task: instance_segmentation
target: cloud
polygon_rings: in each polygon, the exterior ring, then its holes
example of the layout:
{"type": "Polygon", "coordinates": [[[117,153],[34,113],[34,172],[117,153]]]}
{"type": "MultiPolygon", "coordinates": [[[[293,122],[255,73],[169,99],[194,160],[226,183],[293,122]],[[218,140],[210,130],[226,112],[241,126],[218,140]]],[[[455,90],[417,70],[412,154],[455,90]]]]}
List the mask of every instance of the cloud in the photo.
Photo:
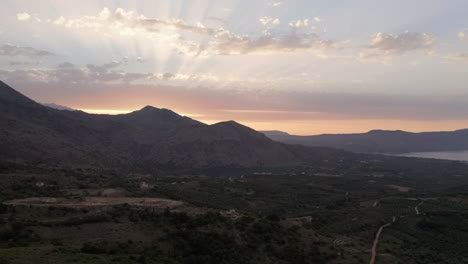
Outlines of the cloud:
{"type": "MultiPolygon", "coordinates": [[[[84,29],[91,29],[105,33],[113,32],[120,35],[129,35],[142,34],[152,41],[162,41],[166,44],[171,45],[178,53],[194,56],[229,55],[236,55],[257,53],[258,54],[281,52],[308,51],[321,52],[334,46],[331,41],[323,40],[318,34],[300,34],[293,31],[289,33],[268,33],[254,34],[253,36],[236,34],[222,27],[216,28],[207,27],[199,22],[194,25],[188,23],[180,19],[164,19],[149,18],[135,12],[119,8],[112,12],[105,7],[97,16],[65,17],[61,16],[52,23],[69,28],[84,29]]],[[[265,17],[260,19],[260,23],[276,25],[280,23],[279,19],[265,17]]],[[[295,21],[298,27],[308,25],[308,20],[295,21]]]]}
{"type": "Polygon", "coordinates": [[[280,1],[276,2],[269,2],[268,5],[274,7],[278,7],[282,5],[284,3],[282,2],[278,2],[280,1]]]}
{"type": "Polygon", "coordinates": [[[461,61],[468,61],[468,53],[459,53],[459,54],[448,56],[447,58],[452,60],[461,61]]]}
{"type": "MultiPolygon", "coordinates": [[[[458,95],[433,96],[425,95],[410,95],[406,94],[398,95],[361,93],[357,94],[347,93],[332,93],[280,90],[270,90],[248,89],[243,90],[228,88],[224,89],[204,87],[193,89],[184,85],[168,85],[163,81],[154,84],[127,82],[100,81],[92,82],[88,81],[80,82],[74,80],[79,79],[87,80],[91,76],[84,70],[71,70],[46,73],[42,70],[14,71],[0,71],[0,78],[11,85],[36,94],[41,97],[48,96],[44,101],[55,101],[52,97],[61,94],[67,96],[75,102],[82,102],[94,101],[96,105],[110,109],[117,106],[128,107],[132,103],[134,108],[148,104],[202,114],[206,120],[219,120],[234,119],[262,121],[289,120],[334,120],[357,119],[363,120],[376,119],[405,120],[465,120],[468,115],[468,96],[458,95]],[[51,77],[61,78],[62,81],[38,81],[51,77]],[[56,93],[62,89],[67,89],[66,93],[56,93]],[[102,102],[110,102],[106,106],[102,102]]],[[[119,77],[129,80],[143,77],[137,73],[119,77]]]]}
{"type": "Polygon", "coordinates": [[[388,59],[395,56],[400,56],[412,51],[421,50],[425,50],[429,53],[432,52],[433,44],[435,41],[435,37],[424,33],[406,31],[397,35],[379,32],[371,37],[371,44],[367,47],[367,51],[361,53],[359,58],[364,60],[381,59],[388,59]]]}
{"type": "Polygon", "coordinates": [[[468,37],[466,33],[461,31],[461,32],[458,33],[458,36],[459,40],[468,40],[468,37]]]}
{"type": "Polygon", "coordinates": [[[206,47],[200,47],[200,53],[204,54],[227,55],[252,54],[252,53],[261,54],[281,52],[308,51],[321,53],[327,50],[335,48],[334,42],[321,39],[320,36],[314,33],[301,33],[291,32],[286,34],[280,35],[265,34],[257,38],[253,38],[248,36],[240,36],[227,32],[223,32],[210,41],[206,47]]]}
{"type": "Polygon", "coordinates": [[[20,21],[26,21],[31,19],[31,15],[25,12],[21,12],[23,13],[18,13],[17,16],[17,20],[20,21]]]}
{"type": "Polygon", "coordinates": [[[88,64],[84,67],[79,67],[69,62],[65,62],[58,65],[56,69],[45,69],[11,70],[0,70],[0,79],[15,82],[24,82],[72,84],[91,84],[114,83],[131,83],[136,82],[149,84],[161,81],[173,81],[177,82],[184,81],[191,85],[195,82],[218,81],[216,77],[210,74],[199,73],[197,74],[184,74],[167,72],[163,73],[137,72],[128,72],[121,70],[113,70],[121,63],[113,62],[100,65],[88,64]]]}
{"type": "Polygon", "coordinates": [[[309,24],[309,19],[302,19],[304,20],[299,20],[291,21],[289,24],[290,27],[296,28],[307,27],[309,24]]]}
{"type": "Polygon", "coordinates": [[[71,68],[75,67],[75,65],[69,62],[64,62],[60,64],[59,63],[58,68],[71,68]]]}
{"type": "Polygon", "coordinates": [[[135,58],[136,61],[140,63],[144,63],[147,62],[147,59],[146,59],[142,57],[139,56],[135,58]]]}
{"type": "Polygon", "coordinates": [[[424,33],[420,33],[407,31],[397,35],[388,34],[380,32],[376,34],[372,37],[371,44],[369,47],[372,51],[373,50],[381,51],[393,54],[403,54],[409,51],[421,49],[428,49],[432,48],[435,38],[431,36],[424,33]]]}
{"type": "Polygon", "coordinates": [[[266,25],[271,24],[276,25],[280,24],[280,20],[277,18],[273,19],[275,18],[266,17],[266,16],[264,17],[259,19],[260,23],[263,23],[261,24],[266,25]]]}
{"type": "Polygon", "coordinates": [[[172,73],[164,73],[162,76],[163,79],[165,80],[169,80],[174,78],[175,76],[176,78],[176,75],[172,73]]]}
{"type": "Polygon", "coordinates": [[[11,66],[26,65],[31,65],[34,63],[27,61],[10,61],[9,60],[8,65],[11,66]]]}
{"type": "Polygon", "coordinates": [[[45,50],[40,50],[30,47],[22,47],[9,44],[5,44],[1,46],[0,47],[0,56],[19,57],[19,56],[26,57],[38,57],[55,56],[55,54],[49,51],[45,50]]]}
{"type": "Polygon", "coordinates": [[[62,16],[52,21],[53,24],[64,26],[68,28],[106,30],[108,29],[117,31],[124,35],[127,34],[131,35],[142,31],[152,33],[156,33],[166,31],[175,31],[179,30],[200,34],[214,35],[218,30],[216,29],[206,28],[203,24],[199,23],[195,25],[190,25],[180,19],[166,19],[168,20],[146,18],[145,16],[132,11],[127,11],[121,8],[117,8],[112,14],[108,8],[104,8],[97,16],[66,17],[62,16]]]}

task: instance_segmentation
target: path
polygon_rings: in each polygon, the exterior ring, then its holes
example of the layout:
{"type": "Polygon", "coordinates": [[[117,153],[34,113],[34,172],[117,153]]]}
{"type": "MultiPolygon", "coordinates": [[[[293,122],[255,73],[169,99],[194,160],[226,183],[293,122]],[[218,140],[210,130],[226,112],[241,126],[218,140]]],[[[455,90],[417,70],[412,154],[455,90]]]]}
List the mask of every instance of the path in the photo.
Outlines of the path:
{"type": "Polygon", "coordinates": [[[380,237],[382,232],[384,228],[389,226],[392,223],[388,223],[381,226],[376,234],[373,244],[372,248],[372,252],[371,259],[369,263],[370,264],[375,264],[376,257],[377,253],[377,248],[380,237]]]}
{"type": "Polygon", "coordinates": [[[416,215],[420,215],[419,206],[423,204],[424,202],[424,200],[421,200],[421,201],[418,205],[414,207],[415,213],[416,215]]]}

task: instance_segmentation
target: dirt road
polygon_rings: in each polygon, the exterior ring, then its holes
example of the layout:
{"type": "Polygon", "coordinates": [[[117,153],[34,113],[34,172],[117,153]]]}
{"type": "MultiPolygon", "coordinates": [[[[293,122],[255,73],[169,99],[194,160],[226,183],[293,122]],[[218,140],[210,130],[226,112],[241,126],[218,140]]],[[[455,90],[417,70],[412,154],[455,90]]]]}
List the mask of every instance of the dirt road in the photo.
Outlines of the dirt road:
{"type": "Polygon", "coordinates": [[[421,206],[424,202],[424,200],[420,200],[422,201],[414,208],[415,212],[416,215],[420,215],[419,206],[421,206]]]}
{"type": "Polygon", "coordinates": [[[372,252],[371,259],[369,263],[370,264],[375,264],[377,252],[377,248],[380,237],[382,232],[384,228],[389,226],[392,223],[388,223],[381,226],[376,234],[373,244],[372,248],[372,252]]]}

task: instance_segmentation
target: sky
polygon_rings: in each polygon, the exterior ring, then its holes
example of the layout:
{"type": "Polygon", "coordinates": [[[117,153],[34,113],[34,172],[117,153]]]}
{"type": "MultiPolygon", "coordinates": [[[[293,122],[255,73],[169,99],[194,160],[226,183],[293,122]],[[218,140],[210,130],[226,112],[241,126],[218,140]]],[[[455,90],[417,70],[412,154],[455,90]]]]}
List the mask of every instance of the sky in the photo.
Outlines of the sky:
{"type": "Polygon", "coordinates": [[[47,1],[1,0],[0,8],[0,79],[24,94],[39,102],[63,105],[93,113],[120,114],[140,109],[147,105],[168,109],[209,124],[227,120],[234,120],[258,130],[281,130],[292,134],[305,135],[328,133],[356,133],[376,129],[418,131],[441,131],[468,128],[468,0],[402,0],[386,1],[364,0],[209,0],[95,1],[87,0],[47,1]]]}

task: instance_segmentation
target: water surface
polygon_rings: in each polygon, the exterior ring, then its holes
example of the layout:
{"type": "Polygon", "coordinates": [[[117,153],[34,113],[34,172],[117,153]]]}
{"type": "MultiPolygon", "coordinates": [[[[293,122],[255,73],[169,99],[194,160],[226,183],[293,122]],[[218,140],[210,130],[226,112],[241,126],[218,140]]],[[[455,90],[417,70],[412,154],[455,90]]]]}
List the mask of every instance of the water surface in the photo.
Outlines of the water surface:
{"type": "Polygon", "coordinates": [[[468,161],[468,150],[464,151],[451,151],[431,152],[415,152],[409,153],[399,154],[399,156],[412,157],[427,158],[442,159],[451,160],[468,161]]]}

